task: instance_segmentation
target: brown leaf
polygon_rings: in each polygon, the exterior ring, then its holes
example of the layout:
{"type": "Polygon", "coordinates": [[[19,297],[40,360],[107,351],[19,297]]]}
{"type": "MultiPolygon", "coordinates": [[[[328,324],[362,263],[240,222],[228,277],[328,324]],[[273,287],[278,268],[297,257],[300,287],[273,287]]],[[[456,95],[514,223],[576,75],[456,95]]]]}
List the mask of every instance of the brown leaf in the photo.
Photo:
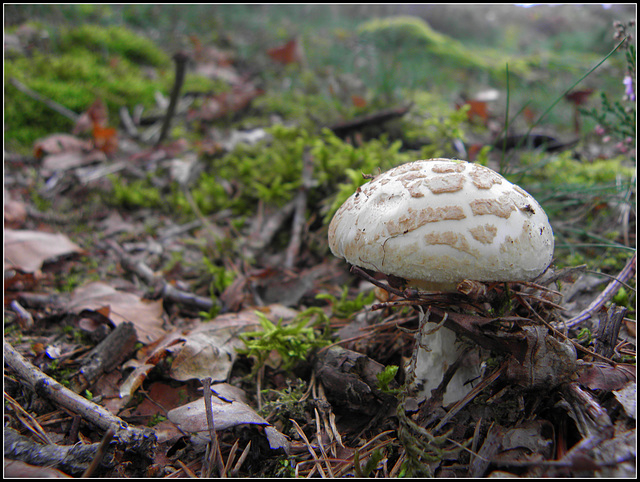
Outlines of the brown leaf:
{"type": "Polygon", "coordinates": [[[93,150],[89,152],[73,151],[69,151],[56,154],[47,155],[43,160],[42,165],[42,172],[45,174],[54,171],[63,171],[86,165],[104,161],[106,160],[105,153],[98,150],[93,150]]]}
{"type": "Polygon", "coordinates": [[[301,43],[295,38],[283,45],[278,47],[267,50],[269,57],[275,61],[284,65],[287,65],[293,63],[301,63],[303,59],[304,55],[301,43]]]}
{"type": "MultiPolygon", "coordinates": [[[[288,452],[289,442],[285,436],[279,432],[260,416],[248,405],[238,400],[228,401],[223,400],[212,393],[211,398],[215,430],[218,431],[240,425],[250,424],[265,427],[265,434],[272,449],[283,449],[288,452]]],[[[192,433],[197,433],[207,438],[209,437],[208,428],[204,398],[195,401],[169,411],[167,415],[170,421],[180,426],[182,430],[192,433]]],[[[216,390],[214,384],[211,390],[216,390]]]]}
{"type": "Polygon", "coordinates": [[[103,127],[97,124],[93,125],[93,138],[95,147],[106,154],[113,154],[117,149],[118,145],[117,132],[115,128],[107,127],[103,127]]]}
{"type": "Polygon", "coordinates": [[[86,112],[94,126],[97,125],[105,127],[108,125],[108,112],[107,107],[102,100],[98,97],[93,103],[86,112]]]}
{"type": "Polygon", "coordinates": [[[227,380],[236,357],[236,348],[241,348],[245,345],[238,336],[238,329],[231,327],[223,327],[207,326],[210,324],[203,324],[185,336],[185,344],[176,356],[171,367],[171,377],[177,380],[184,381],[192,379],[203,379],[209,377],[214,381],[222,381],[227,380]]]}
{"type": "Polygon", "coordinates": [[[102,282],[93,282],[75,289],[67,309],[72,312],[79,313],[84,309],[99,310],[107,306],[110,308],[110,318],[115,325],[130,320],[135,326],[138,338],[142,343],[148,343],[157,339],[164,335],[163,324],[163,309],[161,300],[153,301],[145,300],[134,294],[120,291],[102,282]]]}
{"type": "Polygon", "coordinates": [[[84,250],[74,243],[64,234],[55,234],[38,231],[22,230],[15,230],[7,229],[5,232],[5,245],[4,268],[13,267],[19,269],[24,272],[34,272],[40,269],[45,261],[52,260],[61,256],[84,253],[84,250]]]}
{"type": "Polygon", "coordinates": [[[5,191],[4,216],[4,224],[5,228],[17,229],[23,226],[27,216],[26,205],[21,201],[10,199],[9,195],[5,191]]]}
{"type": "Polygon", "coordinates": [[[469,105],[469,109],[467,112],[468,121],[472,122],[476,120],[480,120],[485,126],[489,119],[489,115],[487,107],[487,102],[475,100],[469,100],[463,103],[456,106],[458,110],[465,105],[469,105]]]}
{"type": "Polygon", "coordinates": [[[628,364],[618,364],[614,366],[606,364],[596,364],[594,363],[580,370],[578,381],[581,385],[585,386],[593,390],[597,389],[609,391],[622,389],[628,382],[635,382],[636,378],[636,366],[628,364]]]}
{"type": "Polygon", "coordinates": [[[71,152],[81,152],[91,150],[91,145],[90,143],[72,135],[64,134],[54,134],[34,142],[34,156],[37,158],[41,158],[45,155],[50,154],[61,154],[71,152]]]}
{"type": "Polygon", "coordinates": [[[30,478],[34,479],[51,478],[70,478],[72,477],[57,469],[50,467],[44,467],[31,465],[21,461],[8,459],[4,458],[4,476],[8,478],[30,478]]]}
{"type": "Polygon", "coordinates": [[[188,120],[197,120],[212,121],[240,111],[248,107],[253,99],[262,94],[261,90],[256,88],[250,84],[244,84],[234,87],[230,92],[225,92],[213,97],[208,98],[198,110],[190,112],[187,116],[188,120]]]}
{"type": "Polygon", "coordinates": [[[355,107],[359,108],[363,108],[366,107],[367,103],[366,99],[363,97],[355,94],[351,96],[352,103],[355,107]]]}

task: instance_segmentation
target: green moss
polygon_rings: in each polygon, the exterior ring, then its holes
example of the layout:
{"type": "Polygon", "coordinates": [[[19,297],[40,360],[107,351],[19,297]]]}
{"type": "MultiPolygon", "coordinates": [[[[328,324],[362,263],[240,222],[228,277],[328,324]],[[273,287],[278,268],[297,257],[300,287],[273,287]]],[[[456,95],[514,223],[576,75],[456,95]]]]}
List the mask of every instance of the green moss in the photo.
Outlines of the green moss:
{"type": "MultiPolygon", "coordinates": [[[[155,105],[154,95],[157,91],[168,92],[173,82],[172,69],[159,72],[159,80],[150,80],[139,64],[170,67],[172,62],[148,40],[120,27],[106,28],[85,25],[68,31],[61,36],[60,47],[55,53],[34,51],[30,58],[20,57],[5,60],[5,138],[9,147],[21,150],[30,149],[35,140],[55,132],[69,132],[74,123],[20,91],[11,84],[10,79],[14,78],[44,97],[52,100],[78,114],[84,112],[96,98],[101,98],[106,104],[113,120],[120,107],[141,104],[148,107],[155,105]]],[[[203,85],[202,79],[189,81],[203,85]]]]}
{"type": "Polygon", "coordinates": [[[452,40],[450,37],[439,33],[432,29],[428,23],[421,18],[409,16],[397,16],[385,18],[377,18],[366,22],[358,27],[358,32],[363,38],[372,40],[379,47],[392,49],[401,48],[423,47],[439,49],[451,44],[452,40]]]}
{"type": "Polygon", "coordinates": [[[212,160],[210,167],[197,181],[191,191],[192,196],[204,214],[231,207],[237,213],[252,211],[258,201],[280,206],[293,199],[301,185],[303,162],[307,148],[314,164],[313,178],[316,184],[309,194],[310,206],[317,207],[339,191],[338,198],[330,209],[325,205],[324,209],[330,217],[335,210],[364,180],[360,174],[354,176],[349,169],[367,173],[375,173],[380,169],[385,170],[397,164],[411,160],[412,155],[399,153],[401,144],[397,142],[389,145],[385,139],[367,141],[357,148],[343,141],[326,129],[319,134],[314,134],[301,127],[287,127],[278,125],[269,129],[272,139],[253,145],[240,145],[232,152],[219,159],[212,160]],[[233,193],[229,193],[229,184],[224,180],[233,180],[233,193]]]}
{"type": "Polygon", "coordinates": [[[108,177],[112,184],[112,192],[108,195],[106,200],[113,205],[119,205],[128,208],[138,208],[145,207],[150,208],[161,207],[163,204],[161,192],[158,188],[152,186],[149,180],[138,180],[130,182],[125,181],[117,175],[112,175],[108,177]]]}
{"type": "Polygon", "coordinates": [[[631,166],[627,157],[621,156],[605,159],[596,159],[592,161],[587,161],[576,159],[571,151],[566,151],[553,156],[546,153],[535,152],[522,154],[521,161],[523,168],[517,173],[508,174],[507,177],[513,182],[525,184],[542,184],[554,191],[569,191],[579,185],[587,190],[592,190],[598,187],[605,187],[614,185],[622,181],[622,189],[632,180],[635,173],[635,168],[631,166]]]}
{"type": "Polygon", "coordinates": [[[135,33],[127,28],[118,26],[102,27],[87,24],[74,28],[62,33],[59,43],[62,51],[74,51],[78,49],[87,49],[108,56],[120,56],[133,63],[158,67],[167,67],[171,63],[168,55],[160,49],[149,39],[135,33]]]}

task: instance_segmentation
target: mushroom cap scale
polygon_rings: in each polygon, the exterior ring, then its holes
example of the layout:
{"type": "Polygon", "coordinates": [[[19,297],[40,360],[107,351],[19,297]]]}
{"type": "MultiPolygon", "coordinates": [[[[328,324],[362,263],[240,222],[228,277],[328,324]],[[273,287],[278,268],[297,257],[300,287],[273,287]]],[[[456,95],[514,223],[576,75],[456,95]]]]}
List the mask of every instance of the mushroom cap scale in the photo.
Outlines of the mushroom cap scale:
{"type": "Polygon", "coordinates": [[[444,159],[431,159],[406,163],[381,174],[360,188],[339,208],[329,226],[329,245],[333,254],[354,265],[407,279],[416,286],[433,284],[451,287],[465,279],[481,281],[525,281],[534,279],[548,267],[553,256],[554,244],[552,229],[542,208],[532,196],[487,167],[463,161],[444,159]]]}

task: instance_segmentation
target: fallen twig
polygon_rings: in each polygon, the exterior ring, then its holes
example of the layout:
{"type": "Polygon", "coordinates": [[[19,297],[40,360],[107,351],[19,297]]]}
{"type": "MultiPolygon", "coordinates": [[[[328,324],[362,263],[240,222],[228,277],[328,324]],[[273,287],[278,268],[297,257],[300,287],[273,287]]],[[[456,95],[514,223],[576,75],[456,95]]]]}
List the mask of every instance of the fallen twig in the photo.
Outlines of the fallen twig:
{"type": "Polygon", "coordinates": [[[307,203],[307,193],[313,182],[312,176],[313,166],[313,159],[308,149],[306,149],[303,156],[303,163],[302,184],[298,192],[294,201],[295,205],[292,227],[291,239],[286,252],[286,257],[284,265],[285,269],[291,269],[295,266],[295,261],[300,249],[303,227],[306,221],[305,214],[307,203]]]}
{"type": "Polygon", "coordinates": [[[50,99],[44,97],[31,89],[13,77],[10,80],[11,84],[19,90],[35,100],[44,104],[56,112],[73,121],[76,122],[80,116],[74,112],[50,99]]]}
{"type": "Polygon", "coordinates": [[[214,465],[218,468],[218,473],[220,477],[225,477],[224,465],[222,462],[217,435],[215,429],[215,423],[213,415],[211,396],[211,377],[208,377],[202,380],[206,413],[207,424],[210,436],[210,447],[205,456],[205,463],[202,470],[204,478],[211,478],[214,465]]]}
{"type": "Polygon", "coordinates": [[[4,455],[5,459],[18,460],[32,465],[56,467],[65,472],[72,474],[79,474],[86,470],[97,453],[99,444],[77,444],[71,445],[39,444],[6,426],[4,430],[4,455]]]}
{"type": "Polygon", "coordinates": [[[368,126],[383,124],[393,119],[401,117],[405,115],[411,109],[412,105],[404,107],[382,110],[369,115],[358,117],[329,127],[338,137],[343,137],[354,131],[356,131],[368,126]]]}
{"type": "Polygon", "coordinates": [[[632,277],[635,271],[636,261],[636,254],[634,253],[618,276],[612,281],[609,284],[589,306],[579,314],[563,323],[562,322],[562,327],[567,329],[583,322],[590,318],[599,311],[602,306],[617,293],[618,289],[628,280],[632,277]]]}
{"type": "Polygon", "coordinates": [[[127,422],[112,414],[109,410],[86,399],[80,395],[65,387],[30,363],[5,340],[4,345],[4,359],[6,364],[37,394],[75,414],[79,414],[86,420],[104,430],[113,429],[117,438],[123,443],[128,444],[128,449],[145,454],[152,449],[156,441],[156,436],[154,430],[147,428],[142,429],[130,426],[127,422]]]}
{"type": "Polygon", "coordinates": [[[82,476],[84,478],[91,477],[102,461],[106,453],[108,447],[114,435],[114,431],[113,428],[109,428],[98,445],[97,450],[93,459],[91,463],[84,472],[82,476]]]}
{"type": "Polygon", "coordinates": [[[151,286],[159,286],[160,295],[163,299],[177,303],[195,307],[201,310],[208,311],[213,308],[214,302],[211,298],[207,298],[181,290],[175,287],[161,277],[156,275],[154,271],[147,265],[144,262],[135,260],[125,252],[123,248],[113,241],[109,241],[109,244],[119,256],[123,267],[128,270],[136,274],[151,286]]]}
{"type": "Polygon", "coordinates": [[[188,55],[183,52],[177,52],[173,57],[176,64],[175,77],[174,83],[171,94],[170,101],[163,123],[161,132],[156,144],[157,147],[163,142],[167,135],[170,127],[172,117],[173,117],[178,101],[179,94],[183,84],[186,71],[186,66],[189,59],[188,55]]]}

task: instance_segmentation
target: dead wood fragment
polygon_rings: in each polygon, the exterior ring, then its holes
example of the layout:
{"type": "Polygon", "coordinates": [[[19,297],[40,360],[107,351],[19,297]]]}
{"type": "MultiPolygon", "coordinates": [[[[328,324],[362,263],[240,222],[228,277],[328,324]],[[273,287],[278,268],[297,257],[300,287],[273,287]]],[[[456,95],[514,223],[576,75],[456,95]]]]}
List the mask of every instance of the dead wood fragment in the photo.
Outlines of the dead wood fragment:
{"type": "MultiPolygon", "coordinates": [[[[329,349],[319,352],[314,361],[314,369],[318,378],[324,387],[329,398],[334,404],[348,407],[350,411],[370,416],[378,412],[383,405],[393,402],[396,398],[391,395],[386,394],[378,389],[378,380],[376,376],[384,370],[384,366],[363,354],[335,346],[329,349]]],[[[391,386],[398,388],[394,381],[391,386]]]]}
{"type": "Polygon", "coordinates": [[[610,358],[614,355],[614,351],[617,344],[618,336],[622,321],[628,309],[613,304],[608,310],[601,310],[599,317],[600,324],[596,338],[595,352],[605,357],[610,358]]]}
{"type": "Polygon", "coordinates": [[[242,248],[242,255],[247,258],[253,258],[268,246],[275,235],[287,218],[295,211],[296,203],[294,199],[267,217],[265,221],[262,216],[257,216],[252,224],[251,233],[246,243],[242,248]]]}
{"type": "Polygon", "coordinates": [[[123,248],[113,241],[109,241],[109,244],[119,256],[123,267],[137,275],[150,285],[156,287],[160,297],[165,300],[184,305],[194,307],[201,310],[208,311],[212,309],[214,305],[214,301],[210,298],[206,298],[177,288],[159,276],[146,264],[142,261],[137,261],[126,253],[123,248]]]}
{"type": "Polygon", "coordinates": [[[136,331],[133,322],[124,322],[119,325],[100,343],[90,352],[85,357],[79,371],[79,379],[75,384],[74,388],[76,392],[80,392],[92,385],[103,373],[107,373],[114,369],[129,358],[134,351],[137,340],[136,331]]]}
{"type": "Polygon", "coordinates": [[[127,445],[129,450],[143,454],[149,453],[155,447],[156,437],[154,430],[146,428],[142,429],[131,426],[126,422],[113,414],[107,409],[88,400],[62,385],[30,363],[5,340],[4,345],[4,356],[5,362],[29,388],[45,399],[64,408],[74,414],[78,414],[94,425],[104,430],[113,428],[119,441],[127,445]]]}
{"type": "MultiPolygon", "coordinates": [[[[39,444],[10,428],[4,427],[4,458],[21,461],[32,465],[56,467],[65,472],[72,474],[80,474],[88,468],[97,453],[99,444],[77,444],[71,445],[39,444]]],[[[110,456],[101,461],[103,467],[109,468],[113,466],[113,460],[110,456]]]]}
{"type": "Polygon", "coordinates": [[[351,120],[344,122],[335,124],[329,128],[339,137],[343,137],[355,131],[357,131],[369,126],[381,125],[393,119],[401,117],[408,113],[412,106],[412,105],[402,107],[382,110],[369,115],[357,117],[351,120]]]}
{"type": "Polygon", "coordinates": [[[92,476],[92,475],[102,462],[102,461],[106,454],[109,445],[114,436],[114,432],[113,428],[109,428],[103,437],[97,448],[96,453],[92,461],[82,475],[83,478],[87,478],[92,476]]]}
{"type": "Polygon", "coordinates": [[[44,104],[51,109],[76,123],[79,117],[79,115],[54,101],[44,97],[31,89],[13,77],[10,80],[11,84],[19,90],[35,100],[44,104]]]}
{"type": "Polygon", "coordinates": [[[284,264],[285,269],[293,269],[296,259],[300,249],[303,228],[306,222],[305,212],[307,205],[307,192],[313,185],[312,172],[313,174],[313,158],[310,153],[308,148],[306,148],[303,157],[303,161],[302,184],[294,200],[295,206],[292,224],[292,232],[290,242],[286,252],[286,256],[284,264]]]}
{"type": "Polygon", "coordinates": [[[589,306],[579,314],[572,318],[561,324],[562,327],[570,328],[585,321],[590,318],[609,300],[615,295],[620,287],[633,276],[635,272],[636,262],[636,254],[634,253],[625,266],[615,279],[610,282],[609,284],[589,306]]]}
{"type": "Polygon", "coordinates": [[[163,142],[167,135],[170,127],[171,121],[178,103],[178,98],[185,78],[186,68],[189,57],[186,53],[181,51],[176,53],[173,57],[176,64],[175,77],[168,108],[165,115],[160,135],[155,145],[158,146],[163,142]]]}

